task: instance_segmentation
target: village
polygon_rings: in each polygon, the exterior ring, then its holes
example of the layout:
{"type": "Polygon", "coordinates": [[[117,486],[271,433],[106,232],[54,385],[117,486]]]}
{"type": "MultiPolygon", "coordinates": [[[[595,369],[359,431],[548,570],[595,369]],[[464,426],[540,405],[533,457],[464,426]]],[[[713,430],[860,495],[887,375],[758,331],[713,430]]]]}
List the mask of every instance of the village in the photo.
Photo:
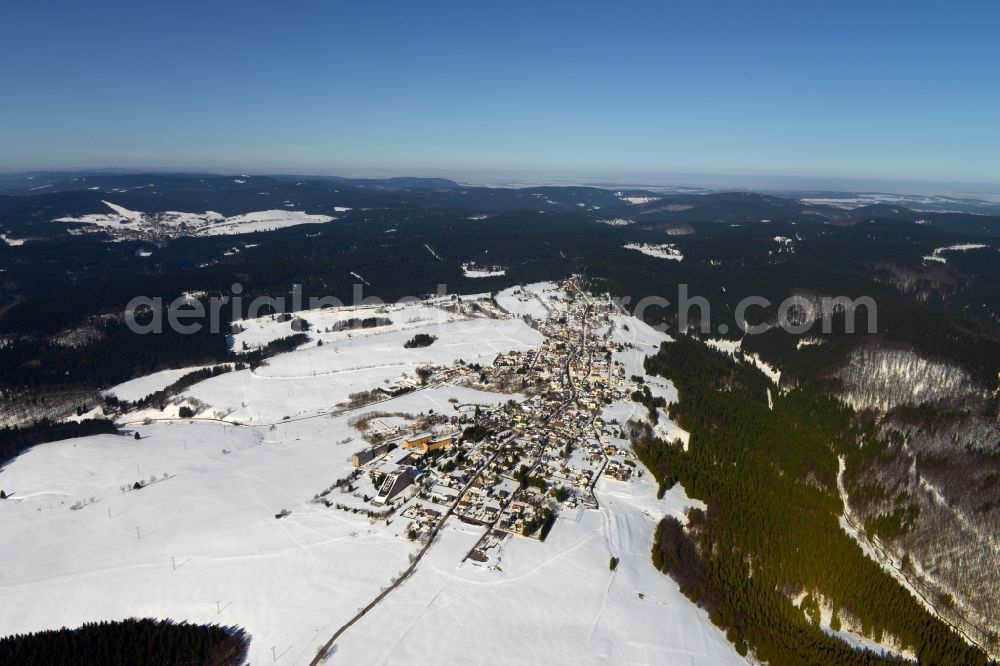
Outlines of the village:
{"type": "MultiPolygon", "coordinates": [[[[357,423],[368,445],[353,452],[351,474],[315,496],[313,500],[333,509],[366,515],[374,521],[406,521],[402,534],[414,541],[427,542],[449,517],[484,528],[483,535],[465,558],[485,566],[498,566],[504,543],[513,538],[545,539],[561,517],[599,507],[593,488],[602,475],[624,484],[642,472],[626,442],[622,424],[603,422],[600,411],[613,401],[628,400],[635,386],[611,354],[626,347],[611,340],[613,305],[610,299],[589,296],[572,279],[545,295],[545,317],[500,312],[500,316],[522,317],[544,337],[538,349],[498,354],[489,367],[472,367],[463,363],[427,369],[422,378],[431,385],[446,383],[511,394],[511,399],[497,406],[452,404],[450,413],[423,413],[411,419],[396,415],[377,415],[357,423]]],[[[514,292],[519,300],[540,300],[536,293],[514,292]]],[[[414,389],[393,384],[386,392],[414,389]]]]}

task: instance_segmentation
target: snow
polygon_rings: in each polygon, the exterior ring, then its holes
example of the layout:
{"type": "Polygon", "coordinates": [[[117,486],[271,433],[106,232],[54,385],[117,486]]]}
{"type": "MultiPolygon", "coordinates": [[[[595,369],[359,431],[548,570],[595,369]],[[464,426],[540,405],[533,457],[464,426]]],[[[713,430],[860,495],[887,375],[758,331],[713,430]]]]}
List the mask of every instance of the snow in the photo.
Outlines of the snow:
{"type": "Polygon", "coordinates": [[[164,370],[130,380],[115,386],[103,392],[106,395],[114,395],[122,400],[133,401],[141,399],[172,384],[185,375],[208,366],[194,366],[186,368],[164,370]]]}
{"type": "Polygon", "coordinates": [[[252,635],[249,663],[271,663],[271,645],[287,655],[287,663],[306,663],[316,650],[310,642],[328,634],[405,567],[416,546],[382,526],[372,526],[367,519],[310,503],[310,497],[347,473],[355,445],[336,445],[352,432],[344,421],[327,419],[283,426],[274,431],[200,423],[155,424],[141,427],[142,441],[107,434],[43,445],[24,454],[0,472],[0,484],[15,497],[4,502],[0,517],[7,553],[17,552],[0,571],[0,624],[8,634],[134,616],[241,625],[252,635]],[[166,473],[171,477],[123,494],[119,486],[166,473]],[[75,511],[68,507],[93,496],[95,502],[75,511]],[[273,514],[288,508],[292,515],[277,521],[273,514]]]}
{"type": "MultiPolygon", "coordinates": [[[[209,405],[195,419],[175,419],[177,406],[124,415],[122,422],[143,437],[100,435],[35,446],[0,470],[0,486],[13,496],[0,505],[0,530],[9,559],[0,572],[0,624],[8,634],[135,616],[242,626],[251,637],[249,664],[272,663],[272,646],[282,664],[307,664],[323,642],[399,575],[420,546],[405,537],[406,521],[379,522],[312,502],[313,496],[350,472],[350,456],[363,445],[351,423],[364,414],[439,412],[524,398],[445,384],[415,391],[333,417],[328,409],[351,392],[370,389],[425,364],[490,362],[496,353],[539,346],[542,336],[520,319],[467,318],[424,303],[313,310],[295,314],[311,323],[309,343],[296,351],[272,357],[255,371],[230,372],[195,384],[182,397],[209,405]],[[325,332],[334,322],[365,316],[387,316],[394,323],[372,329],[325,332]],[[416,332],[429,332],[439,337],[429,348],[404,349],[402,344],[416,332]],[[152,479],[144,489],[128,490],[135,481],[152,479]],[[216,412],[229,421],[211,421],[216,412]]],[[[332,663],[469,663],[484,655],[504,663],[644,664],[649,663],[745,664],[707,614],[682,596],[673,580],[652,568],[650,553],[655,526],[665,514],[683,518],[689,506],[705,507],[676,486],[657,501],[655,480],[648,471],[626,483],[602,478],[594,489],[601,508],[564,511],[545,542],[513,537],[492,568],[461,561],[482,531],[452,519],[411,577],[338,639],[332,663]],[[607,569],[610,556],[621,559],[616,572],[607,569]]],[[[671,338],[626,314],[612,316],[612,339],[633,345],[616,356],[632,374],[642,374],[642,358],[671,338]]],[[[546,315],[563,292],[547,282],[499,293],[498,300],[514,313],[546,315]]],[[[233,336],[237,349],[291,333],[291,324],[267,317],[239,321],[245,330],[233,336]]],[[[109,389],[121,397],[142,397],[196,368],[162,371],[109,389]]],[[[601,415],[623,423],[646,409],[628,400],[608,404],[601,415]]],[[[676,388],[662,377],[645,377],[654,393],[676,401],[676,388]]]]}
{"type": "Polygon", "coordinates": [[[735,355],[741,346],[741,340],[719,339],[708,339],[704,341],[709,347],[730,355],[735,355]]]}
{"type": "Polygon", "coordinates": [[[805,347],[815,346],[819,346],[825,344],[826,340],[822,338],[816,337],[807,337],[805,338],[801,338],[797,341],[796,345],[796,349],[799,350],[805,347]]]}
{"type": "Polygon", "coordinates": [[[101,201],[121,217],[130,221],[139,221],[142,217],[142,213],[130,210],[107,201],[101,201]]]}
{"type": "MultiPolygon", "coordinates": [[[[307,346],[293,353],[277,355],[255,370],[242,370],[220,375],[193,386],[183,395],[209,405],[209,414],[241,423],[272,423],[285,418],[302,418],[328,413],[353,393],[370,390],[395,382],[403,376],[415,379],[417,367],[450,364],[458,360],[489,365],[498,354],[515,350],[522,351],[538,346],[542,336],[521,320],[461,319],[425,305],[405,305],[363,309],[345,308],[339,311],[310,311],[297,314],[311,323],[310,338],[324,340],[323,346],[307,346]],[[393,320],[393,325],[368,329],[323,333],[322,328],[351,317],[385,316],[393,320]],[[428,347],[405,349],[404,343],[418,333],[435,335],[438,339],[428,347]]],[[[290,322],[278,323],[266,318],[239,322],[247,329],[234,336],[234,349],[241,350],[245,341],[250,349],[293,333],[290,322]]]]}
{"type": "Polygon", "coordinates": [[[922,257],[926,261],[933,261],[941,263],[947,263],[947,259],[941,255],[945,252],[955,252],[953,251],[965,252],[973,250],[986,249],[990,247],[989,245],[974,243],[958,244],[937,248],[929,255],[922,257]]]}
{"type": "Polygon", "coordinates": [[[558,290],[552,282],[542,282],[527,285],[522,287],[512,287],[497,293],[496,300],[502,309],[518,317],[529,316],[535,319],[547,319],[551,308],[547,303],[558,290]]]}
{"type": "Polygon", "coordinates": [[[620,191],[615,193],[615,196],[624,202],[633,205],[638,205],[650,203],[657,201],[661,198],[657,197],[639,196],[626,196],[620,191]]]}
{"type": "Polygon", "coordinates": [[[794,253],[795,249],[795,241],[791,238],[779,235],[774,237],[773,240],[779,245],[778,252],[781,253],[794,253]]]}
{"type": "MultiPolygon", "coordinates": [[[[646,357],[657,353],[661,344],[673,340],[670,336],[657,330],[645,323],[632,317],[621,315],[612,315],[612,324],[611,341],[630,345],[629,350],[612,352],[612,361],[623,365],[626,377],[641,376],[654,397],[662,397],[667,405],[678,402],[679,398],[677,390],[672,381],[658,375],[646,375],[643,364],[646,357]]],[[[603,411],[601,416],[608,422],[616,421],[623,424],[633,419],[641,420],[647,417],[646,408],[634,402],[615,403],[603,411]]],[[[656,435],[665,441],[680,440],[686,451],[690,438],[690,433],[671,420],[663,409],[658,409],[658,419],[654,428],[656,435]]]]}
{"type": "Polygon", "coordinates": [[[957,365],[925,358],[909,348],[885,348],[870,346],[857,348],[851,355],[848,364],[837,373],[844,385],[838,396],[857,411],[868,409],[887,411],[904,404],[919,404],[947,398],[957,400],[987,397],[987,393],[974,382],[967,372],[957,365]]]}
{"type": "Polygon", "coordinates": [[[444,259],[438,255],[434,249],[430,245],[425,243],[424,246],[428,251],[436,260],[440,261],[444,261],[444,259]]]}
{"type": "Polygon", "coordinates": [[[759,370],[764,374],[776,385],[780,385],[781,372],[773,366],[764,361],[756,353],[744,353],[745,357],[759,370]]]}
{"type": "Polygon", "coordinates": [[[703,342],[709,346],[717,350],[739,359],[737,352],[741,352],[743,357],[769,378],[773,383],[780,386],[781,371],[779,370],[762,359],[755,353],[744,352],[741,348],[742,340],[716,339],[708,339],[703,342]]]}
{"type": "MultiPolygon", "coordinates": [[[[165,234],[182,235],[218,235],[247,233],[257,231],[267,231],[305,224],[321,224],[337,219],[332,216],[280,209],[260,211],[227,217],[215,211],[196,213],[173,211],[150,213],[132,211],[108,201],[102,201],[114,212],[106,214],[90,214],[77,217],[61,217],[54,221],[87,224],[113,233],[152,236],[165,234]]],[[[336,207],[335,212],[345,212],[348,208],[336,207]]]]}
{"type": "MultiPolygon", "coordinates": [[[[824,197],[799,199],[801,202],[810,205],[826,205],[846,210],[850,210],[864,206],[879,204],[894,204],[908,207],[913,210],[932,210],[940,212],[953,208],[960,204],[965,205],[985,205],[987,201],[976,199],[962,199],[945,196],[890,193],[864,193],[851,197],[824,197]]],[[[926,220],[916,222],[927,224],[926,220]]]]}
{"type": "MultiPolygon", "coordinates": [[[[385,303],[299,311],[294,313],[293,318],[302,319],[310,324],[309,337],[314,340],[322,340],[324,344],[355,337],[381,334],[389,330],[401,330],[424,326],[434,323],[445,323],[461,319],[461,317],[430,306],[433,301],[397,304],[385,303]],[[352,318],[380,317],[390,319],[392,324],[369,329],[355,329],[326,333],[324,329],[336,327],[352,318]]],[[[243,342],[250,349],[262,346],[274,340],[294,334],[291,320],[282,322],[269,315],[257,318],[236,320],[232,323],[242,331],[232,336],[232,347],[238,351],[243,350],[243,342]]]]}
{"type": "Polygon", "coordinates": [[[835,631],[827,626],[821,626],[822,629],[827,635],[838,638],[854,648],[861,650],[869,650],[876,654],[887,656],[905,657],[906,656],[891,646],[880,643],[854,632],[845,630],[835,631]]]}
{"type": "Polygon", "coordinates": [[[277,210],[266,210],[227,218],[223,221],[210,225],[200,231],[199,235],[216,235],[245,233],[255,231],[266,231],[305,224],[315,224],[328,222],[336,219],[328,215],[308,214],[301,211],[277,210]]]}
{"type": "MultiPolygon", "coordinates": [[[[839,454],[838,459],[837,490],[845,508],[845,513],[839,517],[838,522],[845,533],[853,539],[867,556],[881,566],[883,570],[894,578],[904,587],[933,615],[938,615],[936,611],[902,573],[896,563],[891,561],[884,550],[877,550],[860,532],[851,518],[849,499],[843,479],[846,468],[845,457],[839,454]]],[[[894,646],[876,642],[849,630],[850,626],[835,633],[829,626],[832,615],[829,610],[824,608],[822,618],[823,630],[830,635],[834,635],[854,646],[871,649],[876,653],[885,652],[913,659],[913,654],[899,652],[894,646]]]]}
{"type": "Polygon", "coordinates": [[[500,276],[505,275],[506,271],[504,268],[496,266],[484,267],[480,267],[474,264],[465,263],[462,266],[464,276],[468,278],[482,278],[500,276]]]}
{"type": "Polygon", "coordinates": [[[480,533],[457,522],[449,526],[413,576],[343,635],[336,645],[331,662],[375,664],[417,663],[468,664],[472,655],[507,664],[696,664],[745,664],[717,627],[680,593],[673,580],[654,569],[649,558],[656,522],[668,513],[683,519],[685,509],[693,504],[677,486],[660,501],[655,500],[656,484],[648,474],[627,484],[602,478],[595,491],[602,508],[561,517],[544,543],[518,538],[505,545],[497,570],[460,562],[480,533]],[[621,559],[616,572],[609,571],[608,562],[611,555],[621,559]]]}
{"type": "Polygon", "coordinates": [[[650,256],[670,260],[679,261],[683,261],[683,254],[672,244],[629,243],[623,246],[626,249],[634,250],[650,256]]]}
{"type": "Polygon", "coordinates": [[[657,437],[667,442],[671,442],[680,441],[683,446],[683,450],[687,452],[690,441],[690,433],[682,428],[675,422],[669,418],[664,410],[658,408],[658,420],[654,428],[657,437]]]}
{"type": "MultiPolygon", "coordinates": [[[[145,416],[168,417],[176,410],[125,415],[143,437],[97,436],[37,446],[0,471],[0,486],[13,493],[0,512],[0,527],[9,537],[5,543],[24,557],[0,573],[0,589],[4,590],[0,621],[6,634],[136,615],[241,625],[252,635],[249,663],[267,663],[274,644],[290,663],[307,663],[320,643],[403,570],[417,547],[392,527],[309,502],[313,495],[348,473],[350,455],[361,446],[349,421],[367,412],[447,412],[456,405],[495,404],[523,396],[484,392],[465,387],[441,386],[406,394],[348,415],[279,422],[275,426],[241,427],[202,419],[142,423],[145,416]],[[121,486],[154,476],[158,479],[143,489],[122,493],[121,486]],[[278,521],[273,516],[284,508],[292,514],[278,521]],[[70,510],[81,499],[85,507],[70,510]]],[[[438,361],[458,357],[489,362],[496,349],[527,348],[541,337],[520,320],[455,320],[436,308],[416,305],[386,307],[400,322],[380,332],[321,334],[341,339],[335,343],[278,356],[256,376],[248,371],[230,373],[195,385],[189,395],[219,402],[234,387],[257,414],[274,419],[284,402],[314,393],[319,405],[334,401],[337,394],[374,386],[372,373],[351,367],[381,361],[387,352],[438,361]],[[414,326],[441,336],[430,348],[401,349],[414,326]],[[334,374],[311,382],[296,375],[317,368],[334,374]],[[440,321],[431,321],[430,311],[441,313],[440,321]]],[[[112,388],[119,397],[142,397],[196,368],[160,372],[112,388]]],[[[370,309],[302,313],[318,323],[366,314],[370,309]]],[[[262,317],[257,334],[274,321],[262,317]]]]}
{"type": "Polygon", "coordinates": [[[958,244],[936,249],[936,252],[945,251],[965,251],[988,248],[990,246],[983,244],[967,243],[965,244],[958,244]]]}
{"type": "Polygon", "coordinates": [[[447,385],[406,393],[398,397],[374,405],[369,409],[363,408],[356,413],[360,416],[372,412],[395,412],[415,414],[432,410],[437,413],[446,414],[455,413],[455,408],[465,406],[496,406],[511,400],[523,400],[524,396],[516,394],[499,393],[479,390],[467,387],[447,385]],[[458,402],[452,403],[452,398],[458,402]]]}

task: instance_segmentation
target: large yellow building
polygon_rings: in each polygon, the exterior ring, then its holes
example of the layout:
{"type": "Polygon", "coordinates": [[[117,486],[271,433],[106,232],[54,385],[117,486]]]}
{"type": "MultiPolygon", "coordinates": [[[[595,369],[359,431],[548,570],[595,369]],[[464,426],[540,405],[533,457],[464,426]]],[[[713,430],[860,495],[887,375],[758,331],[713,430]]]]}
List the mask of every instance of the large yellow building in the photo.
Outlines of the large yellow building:
{"type": "Polygon", "coordinates": [[[430,433],[426,433],[416,437],[404,440],[403,445],[404,449],[415,451],[425,454],[432,451],[450,448],[454,442],[453,437],[449,435],[436,438],[430,433]]]}

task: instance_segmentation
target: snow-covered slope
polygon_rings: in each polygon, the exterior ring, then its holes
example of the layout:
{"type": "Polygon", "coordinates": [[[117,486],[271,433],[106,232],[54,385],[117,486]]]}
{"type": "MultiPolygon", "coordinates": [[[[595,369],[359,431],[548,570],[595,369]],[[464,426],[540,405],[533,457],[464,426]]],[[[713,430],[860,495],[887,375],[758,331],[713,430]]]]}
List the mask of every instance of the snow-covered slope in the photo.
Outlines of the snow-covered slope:
{"type": "Polygon", "coordinates": [[[313,654],[308,643],[368,600],[405,565],[415,545],[385,529],[374,529],[367,519],[309,503],[311,496],[348,472],[352,444],[337,444],[352,432],[343,420],[318,419],[269,430],[200,423],[165,423],[140,427],[142,441],[120,436],[97,436],[44,445],[27,452],[0,472],[0,485],[14,496],[0,505],[0,525],[9,559],[0,572],[0,624],[4,634],[77,625],[87,621],[143,616],[244,626],[252,636],[249,663],[270,663],[272,644],[294,664],[313,654]],[[122,493],[120,486],[155,476],[158,480],[144,488],[122,493]],[[283,508],[293,512],[287,518],[274,519],[283,508]],[[70,510],[77,502],[88,503],[82,509],[70,510]]]}
{"type": "Polygon", "coordinates": [[[186,368],[164,370],[118,384],[103,393],[113,395],[122,400],[129,401],[136,401],[165,388],[178,380],[185,375],[207,366],[195,366],[186,368]]]}
{"type": "MultiPolygon", "coordinates": [[[[108,201],[103,201],[113,212],[72,217],[56,218],[56,222],[79,223],[110,233],[119,239],[154,238],[169,236],[196,236],[238,234],[256,231],[266,231],[304,224],[316,224],[329,222],[337,218],[328,215],[310,214],[301,211],[282,209],[259,211],[228,217],[213,211],[197,213],[170,211],[158,213],[148,213],[130,210],[108,201]]],[[[350,209],[338,207],[336,212],[345,212],[350,209]]]]}
{"type": "MultiPolygon", "coordinates": [[[[0,470],[0,485],[11,497],[0,503],[0,528],[9,557],[0,572],[0,626],[5,634],[137,616],[244,626],[251,638],[249,663],[308,664],[322,643],[405,570],[420,544],[406,538],[407,520],[377,521],[313,501],[314,496],[351,472],[350,456],[366,445],[353,425],[369,414],[455,413],[457,405],[491,405],[524,398],[443,383],[331,417],[329,408],[351,392],[368,390],[424,364],[490,362],[499,351],[535,349],[542,336],[521,319],[468,319],[444,302],[438,309],[426,303],[381,308],[391,324],[364,330],[325,330],[344,318],[372,316],[379,307],[297,313],[310,324],[310,341],[300,350],[276,356],[255,370],[226,373],[194,385],[179,398],[208,405],[193,419],[176,419],[176,407],[125,414],[120,421],[142,436],[93,436],[37,446],[0,470]],[[404,350],[403,343],[419,330],[438,336],[432,346],[404,350]]],[[[678,485],[657,501],[655,481],[648,473],[623,483],[602,476],[595,489],[599,509],[566,509],[544,543],[516,537],[505,546],[497,566],[483,567],[463,558],[483,530],[451,519],[414,574],[336,642],[331,663],[525,663],[744,663],[718,628],[651,564],[650,551],[656,522],[666,514],[680,516],[693,504],[678,485]],[[615,573],[608,568],[611,555],[621,560],[615,573]]],[[[616,358],[639,374],[643,356],[668,337],[629,317],[616,314],[611,339],[634,346],[616,358]]],[[[259,344],[287,333],[288,323],[265,318],[243,322],[237,341],[259,344]]],[[[525,302],[511,292],[507,304],[547,310],[566,295],[552,285],[531,285],[525,302]]],[[[161,372],[114,388],[133,397],[165,385],[180,371],[161,372]]],[[[643,405],[626,400],[607,405],[601,416],[621,424],[644,413],[643,405]]],[[[661,379],[656,394],[676,399],[672,384],[661,379]]],[[[615,447],[627,447],[626,441],[611,436],[615,447]]]]}
{"type": "Polygon", "coordinates": [[[976,388],[968,374],[956,365],[929,360],[909,349],[868,346],[859,348],[851,355],[848,365],[838,373],[844,383],[842,398],[856,410],[869,409],[887,410],[902,404],[919,404],[923,402],[966,395],[982,397],[982,392],[976,388]]]}
{"type": "Polygon", "coordinates": [[[599,482],[596,495],[602,506],[597,512],[580,509],[575,519],[561,519],[545,543],[524,539],[514,540],[506,547],[498,571],[457,563],[475,542],[480,532],[458,523],[447,531],[414,576],[353,627],[338,643],[330,663],[384,664],[413,663],[463,664],[479,662],[513,664],[745,664],[720,630],[712,625],[705,614],[682,595],[673,580],[654,569],[649,556],[656,523],[665,514],[679,515],[690,503],[678,487],[660,501],[655,500],[656,483],[648,476],[628,485],[608,479],[599,482]],[[609,557],[620,557],[617,571],[609,571],[609,557]]]}
{"type": "Polygon", "coordinates": [[[931,254],[923,257],[924,261],[933,261],[941,263],[947,263],[947,259],[943,254],[947,252],[966,252],[974,250],[988,249],[990,246],[984,244],[972,243],[965,243],[963,244],[957,244],[949,246],[936,248],[931,254]]]}
{"type": "MultiPolygon", "coordinates": [[[[323,324],[328,318],[322,313],[299,313],[314,325],[309,335],[324,342],[323,346],[308,346],[294,353],[279,355],[255,370],[244,370],[221,375],[192,386],[184,395],[209,406],[209,412],[227,420],[245,423],[271,423],[287,417],[294,418],[328,412],[355,392],[370,390],[393,382],[405,375],[415,380],[417,367],[448,364],[458,360],[489,365],[499,353],[516,350],[523,351],[541,343],[541,336],[521,320],[463,319],[447,320],[439,309],[440,321],[423,319],[424,305],[390,307],[385,313],[394,323],[391,327],[324,333],[323,324]],[[438,339],[429,347],[406,349],[404,343],[418,333],[435,335],[438,339]]],[[[291,333],[290,323],[276,324],[266,318],[237,336],[238,342],[247,339],[258,344],[268,339],[267,323],[279,327],[272,339],[291,333]]]]}

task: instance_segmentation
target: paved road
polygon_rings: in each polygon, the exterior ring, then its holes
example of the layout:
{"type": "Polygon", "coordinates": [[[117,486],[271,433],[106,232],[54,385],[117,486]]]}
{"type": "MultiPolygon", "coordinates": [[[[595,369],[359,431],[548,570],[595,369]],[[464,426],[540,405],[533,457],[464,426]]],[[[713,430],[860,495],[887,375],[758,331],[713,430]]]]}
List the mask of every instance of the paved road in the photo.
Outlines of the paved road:
{"type": "Polygon", "coordinates": [[[319,649],[316,655],[310,662],[310,666],[316,666],[322,662],[331,648],[339,637],[368,613],[411,575],[422,558],[434,542],[444,524],[453,513],[458,504],[482,471],[488,467],[502,452],[505,444],[515,438],[513,434],[505,440],[498,443],[497,450],[485,463],[479,467],[458,495],[453,503],[439,520],[429,535],[428,539],[409,565],[396,580],[336,631],[319,649]]]}

